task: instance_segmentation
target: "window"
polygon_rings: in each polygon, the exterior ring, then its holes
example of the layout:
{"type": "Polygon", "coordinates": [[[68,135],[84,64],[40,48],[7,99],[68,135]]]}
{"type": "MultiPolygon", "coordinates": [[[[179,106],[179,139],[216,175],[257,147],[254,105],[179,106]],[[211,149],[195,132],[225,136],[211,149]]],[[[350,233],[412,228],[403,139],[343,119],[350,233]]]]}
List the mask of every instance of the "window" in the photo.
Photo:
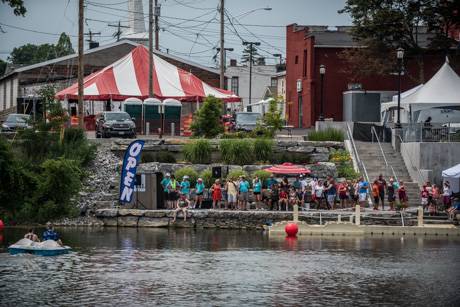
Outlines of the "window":
{"type": "Polygon", "coordinates": [[[231,79],[231,90],[234,94],[239,95],[239,78],[237,76],[233,76],[231,79]]]}
{"type": "Polygon", "coordinates": [[[308,50],[304,49],[303,54],[303,77],[306,77],[307,73],[307,51],[308,50]]]}
{"type": "Polygon", "coordinates": [[[278,81],[277,83],[277,78],[271,78],[271,87],[277,87],[278,81]]]}
{"type": "Polygon", "coordinates": [[[295,64],[298,64],[298,57],[296,54],[295,59],[295,64]]]}

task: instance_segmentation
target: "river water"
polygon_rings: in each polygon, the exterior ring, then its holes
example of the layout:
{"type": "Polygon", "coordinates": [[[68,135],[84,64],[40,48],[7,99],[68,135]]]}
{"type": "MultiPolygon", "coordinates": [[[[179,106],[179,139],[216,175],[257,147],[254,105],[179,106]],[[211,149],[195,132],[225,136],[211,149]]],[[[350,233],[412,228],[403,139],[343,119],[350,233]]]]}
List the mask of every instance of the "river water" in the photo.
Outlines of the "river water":
{"type": "Polygon", "coordinates": [[[357,306],[383,305],[426,306],[460,306],[460,239],[413,237],[310,237],[299,239],[272,239],[260,232],[220,230],[114,229],[65,228],[59,230],[65,243],[73,248],[74,252],[56,257],[43,257],[31,255],[9,255],[5,247],[21,238],[26,229],[5,229],[2,235],[3,242],[0,251],[0,306],[130,306],[134,305],[221,306],[267,306],[271,305],[322,306],[352,305],[357,306]]]}

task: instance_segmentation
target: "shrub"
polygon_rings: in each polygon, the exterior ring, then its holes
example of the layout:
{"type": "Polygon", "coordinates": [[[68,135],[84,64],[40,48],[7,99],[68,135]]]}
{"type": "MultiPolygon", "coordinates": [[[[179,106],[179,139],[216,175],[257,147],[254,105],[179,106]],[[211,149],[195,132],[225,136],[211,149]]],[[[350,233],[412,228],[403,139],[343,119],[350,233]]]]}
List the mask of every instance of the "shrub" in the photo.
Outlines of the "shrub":
{"type": "Polygon", "coordinates": [[[319,131],[313,131],[309,132],[308,136],[308,140],[313,141],[332,141],[343,142],[344,140],[344,135],[343,131],[337,129],[331,128],[327,128],[327,129],[319,131]]]}
{"type": "Polygon", "coordinates": [[[329,159],[331,162],[338,163],[342,163],[351,161],[351,157],[348,151],[340,149],[341,150],[332,150],[330,154],[329,159]]]}
{"type": "Polygon", "coordinates": [[[249,178],[247,173],[245,171],[241,170],[231,170],[227,176],[227,180],[232,179],[232,180],[236,180],[241,176],[246,176],[246,178],[249,178]]]}
{"type": "Polygon", "coordinates": [[[191,167],[182,167],[175,172],[175,176],[178,181],[182,181],[183,176],[187,175],[188,177],[189,175],[189,179],[191,186],[195,184],[197,180],[198,176],[198,173],[191,167]]]}
{"type": "Polygon", "coordinates": [[[269,161],[273,154],[273,149],[274,141],[270,139],[262,138],[260,139],[255,139],[254,142],[254,152],[255,160],[258,161],[269,161]]]}
{"type": "Polygon", "coordinates": [[[342,177],[348,179],[356,179],[361,175],[355,171],[353,167],[353,166],[348,163],[342,163],[338,165],[337,169],[338,173],[338,177],[342,177]]]}
{"type": "Polygon", "coordinates": [[[268,172],[264,170],[258,170],[252,173],[252,178],[254,178],[256,176],[260,179],[263,184],[266,182],[269,177],[270,177],[271,173],[268,172]]]}
{"type": "Polygon", "coordinates": [[[211,158],[212,148],[208,140],[203,139],[199,139],[185,145],[184,144],[183,151],[184,159],[192,163],[196,163],[203,164],[210,163],[211,158]]]}
{"type": "Polygon", "coordinates": [[[278,106],[283,104],[283,102],[281,98],[271,98],[269,102],[269,106],[268,111],[264,114],[263,118],[263,122],[265,126],[269,131],[269,134],[273,137],[276,131],[282,129],[283,125],[282,111],[281,110],[278,106]]]}
{"type": "Polygon", "coordinates": [[[222,113],[222,101],[219,99],[212,96],[208,96],[204,101],[200,109],[195,112],[191,128],[194,136],[200,136],[208,138],[212,138],[223,132],[223,126],[220,120],[220,117],[222,113]]]}
{"type": "Polygon", "coordinates": [[[212,175],[212,171],[209,169],[207,169],[201,172],[199,178],[200,176],[203,180],[203,182],[207,188],[211,187],[215,180],[212,175]]]}
{"type": "Polygon", "coordinates": [[[227,140],[221,140],[219,146],[220,151],[222,160],[224,163],[241,165],[248,164],[252,163],[254,161],[253,148],[253,141],[246,139],[229,139],[227,140]]]}

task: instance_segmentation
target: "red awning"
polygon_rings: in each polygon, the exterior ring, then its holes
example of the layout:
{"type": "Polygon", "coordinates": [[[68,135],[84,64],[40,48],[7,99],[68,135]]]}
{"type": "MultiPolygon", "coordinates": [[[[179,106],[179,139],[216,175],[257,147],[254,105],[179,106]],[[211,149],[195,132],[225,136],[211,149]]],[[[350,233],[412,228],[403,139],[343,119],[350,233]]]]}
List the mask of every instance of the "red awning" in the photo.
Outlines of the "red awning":
{"type": "Polygon", "coordinates": [[[276,165],[263,170],[271,173],[278,174],[293,175],[308,174],[312,172],[308,169],[301,166],[295,165],[291,163],[286,162],[280,165],[276,165]]]}
{"type": "MultiPolygon", "coordinates": [[[[149,50],[143,46],[138,46],[128,54],[112,64],[99,71],[87,76],[84,80],[84,100],[106,100],[110,99],[119,101],[132,97],[144,99],[149,97],[148,73],[149,73],[149,50]]],[[[229,91],[213,87],[204,82],[191,73],[183,70],[166,61],[155,54],[153,56],[153,81],[154,97],[161,99],[172,98],[190,102],[201,101],[206,97],[210,95],[228,102],[235,102],[240,101],[240,97],[229,91]]],[[[57,93],[56,98],[60,100],[69,99],[78,99],[78,86],[76,83],[71,86],[57,93]]]]}

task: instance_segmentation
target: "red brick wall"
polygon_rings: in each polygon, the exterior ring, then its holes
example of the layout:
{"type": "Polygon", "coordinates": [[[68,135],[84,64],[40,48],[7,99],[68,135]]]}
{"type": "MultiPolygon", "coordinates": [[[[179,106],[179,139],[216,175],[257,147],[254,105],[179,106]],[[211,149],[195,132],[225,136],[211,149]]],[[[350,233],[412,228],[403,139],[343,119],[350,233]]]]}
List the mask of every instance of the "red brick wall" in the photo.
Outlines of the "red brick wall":
{"type": "MultiPolygon", "coordinates": [[[[313,48],[315,39],[313,36],[307,37],[305,28],[294,32],[294,25],[289,25],[287,29],[286,54],[286,91],[287,111],[289,124],[299,128],[299,117],[298,98],[300,93],[303,100],[303,114],[302,127],[312,127],[319,116],[320,110],[320,80],[319,67],[322,63],[327,67],[324,81],[324,109],[325,117],[340,121],[342,117],[343,92],[347,90],[347,85],[351,82],[351,75],[346,72],[346,63],[338,56],[344,48],[313,48]],[[303,76],[304,57],[302,53],[307,49],[307,75],[303,76]],[[302,79],[302,92],[297,94],[296,85],[297,79],[302,79]],[[298,61],[295,65],[295,56],[298,56],[298,61]]],[[[390,75],[363,78],[359,81],[365,90],[397,91],[397,76],[390,75]]],[[[407,75],[402,77],[402,92],[419,84],[418,79],[418,67],[415,60],[409,60],[406,65],[407,75]]],[[[424,62],[424,69],[425,81],[429,80],[444,62],[444,56],[439,54],[425,55],[424,62]]]]}

